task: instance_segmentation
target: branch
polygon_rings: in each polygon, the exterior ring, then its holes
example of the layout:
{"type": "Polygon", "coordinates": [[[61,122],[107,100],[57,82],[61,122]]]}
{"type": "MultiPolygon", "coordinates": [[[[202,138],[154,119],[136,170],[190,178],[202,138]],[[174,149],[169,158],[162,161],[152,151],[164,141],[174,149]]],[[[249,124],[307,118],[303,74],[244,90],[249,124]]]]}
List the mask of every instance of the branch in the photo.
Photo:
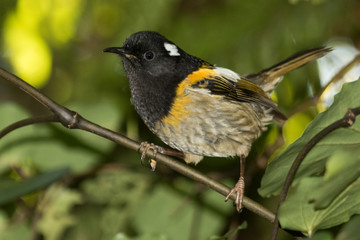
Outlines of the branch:
{"type": "MultiPolygon", "coordinates": [[[[60,105],[55,102],[18,77],[1,68],[0,69],[0,76],[9,81],[31,96],[51,111],[55,115],[51,119],[52,122],[59,122],[64,126],[70,129],[79,129],[90,132],[97,135],[136,151],[139,149],[140,145],[141,144],[125,136],[113,131],[100,126],[84,118],[79,114],[60,105]]],[[[157,162],[162,164],[180,173],[185,176],[190,178],[207,186],[226,197],[229,192],[230,188],[210,178],[196,170],[167,156],[158,153],[156,158],[157,162]]],[[[254,201],[244,196],[244,207],[271,222],[274,222],[275,215],[270,211],[254,201]]],[[[27,119],[13,124],[6,128],[7,129],[14,130],[22,126],[30,125],[33,120],[27,119]]],[[[154,155],[154,151],[151,149],[145,154],[151,159],[154,155]]],[[[235,193],[230,198],[235,201],[235,193]]]]}
{"type": "Polygon", "coordinates": [[[45,116],[26,118],[28,119],[21,120],[12,124],[1,130],[0,131],[0,139],[11,132],[19,128],[30,125],[34,124],[50,122],[58,122],[56,117],[53,115],[48,115],[50,116],[45,116]]]}
{"type": "Polygon", "coordinates": [[[299,153],[296,158],[291,167],[286,178],[282,191],[280,195],[275,218],[271,239],[276,240],[279,227],[278,213],[281,205],[285,200],[289,189],[297,171],[300,165],[305,157],[316,144],[327,135],[333,131],[339,128],[346,128],[352,126],[356,120],[356,116],[360,114],[360,107],[356,107],[358,108],[348,109],[343,118],[334,122],[315,135],[303,148],[299,153]]]}

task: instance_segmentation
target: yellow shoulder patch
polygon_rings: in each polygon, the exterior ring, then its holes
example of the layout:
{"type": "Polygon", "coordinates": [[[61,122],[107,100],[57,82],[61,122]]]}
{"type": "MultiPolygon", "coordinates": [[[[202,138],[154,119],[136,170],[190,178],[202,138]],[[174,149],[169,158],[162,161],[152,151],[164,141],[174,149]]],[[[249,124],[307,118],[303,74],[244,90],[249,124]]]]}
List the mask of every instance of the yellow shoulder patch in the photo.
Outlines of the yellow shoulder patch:
{"type": "Polygon", "coordinates": [[[168,115],[162,118],[162,123],[171,125],[172,126],[177,127],[182,120],[186,118],[191,114],[190,110],[186,109],[186,106],[193,103],[191,98],[187,95],[186,90],[197,82],[210,77],[216,75],[216,72],[212,69],[200,67],[197,71],[195,71],[187,76],[183,81],[179,83],[176,89],[176,94],[175,98],[168,115]]]}

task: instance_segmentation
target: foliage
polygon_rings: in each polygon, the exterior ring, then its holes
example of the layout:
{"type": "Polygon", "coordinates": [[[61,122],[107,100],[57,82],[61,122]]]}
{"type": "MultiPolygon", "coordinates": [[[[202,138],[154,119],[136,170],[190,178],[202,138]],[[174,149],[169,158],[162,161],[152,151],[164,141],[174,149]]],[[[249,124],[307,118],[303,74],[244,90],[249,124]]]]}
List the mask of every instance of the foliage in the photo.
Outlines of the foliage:
{"type": "Polygon", "coordinates": [[[0,192],[0,206],[10,201],[13,201],[25,195],[38,190],[47,186],[58,180],[64,176],[68,172],[68,168],[63,168],[37,175],[23,182],[8,182],[1,187],[0,192]]]}
{"type": "MultiPolygon", "coordinates": [[[[83,116],[103,126],[123,133],[132,138],[161,144],[139,119],[131,104],[128,84],[119,59],[102,53],[102,48],[118,46],[132,33],[142,30],[158,30],[188,52],[220,66],[227,67],[244,74],[258,71],[278,62],[299,50],[320,46],[335,36],[342,36],[353,40],[359,47],[358,0],[342,1],[262,1],[245,0],[241,1],[137,0],[77,0],[19,1],[3,0],[0,4],[0,66],[25,79],[56,101],[78,112],[83,116]]],[[[179,175],[160,165],[155,173],[141,166],[138,154],[99,137],[82,131],[68,130],[57,124],[43,124],[25,127],[11,133],[0,140],[0,239],[103,239],[107,240],[200,239],[269,239],[272,225],[245,210],[239,216],[230,203],[225,203],[222,196],[179,175]],[[240,225],[246,219],[247,225],[240,225]]],[[[352,128],[338,130],[327,137],[305,158],[285,204],[281,207],[280,218],[282,226],[305,232],[314,239],[355,239],[359,234],[358,219],[358,192],[359,161],[357,152],[359,125],[358,120],[352,128]]],[[[357,106],[359,82],[347,85],[329,110],[317,116],[319,110],[315,105],[301,110],[290,116],[290,112],[320,91],[322,86],[313,63],[287,75],[272,96],[289,118],[283,129],[274,123],[254,145],[247,163],[247,180],[246,195],[274,211],[275,201],[260,197],[255,191],[259,186],[267,160],[271,160],[261,184],[260,192],[263,197],[278,194],[291,163],[301,147],[317,132],[342,116],[347,108],[357,106]]],[[[0,129],[26,117],[46,114],[47,110],[0,78],[0,129]]],[[[238,159],[209,158],[199,164],[196,168],[231,186],[237,177],[238,159]]],[[[292,239],[288,234],[282,234],[279,239],[292,239]]]]}
{"type": "MultiPolygon", "coordinates": [[[[360,174],[359,142],[360,122],[356,121],[352,127],[344,129],[339,129],[330,134],[317,144],[306,157],[299,169],[294,182],[296,186],[292,192],[288,195],[288,200],[280,207],[279,220],[283,227],[290,229],[307,232],[310,236],[318,229],[324,229],[338,225],[349,220],[352,215],[360,212],[359,178],[360,174]],[[322,172],[326,173],[322,176],[322,172]]],[[[318,115],[308,126],[301,137],[298,139],[272,161],[271,161],[266,170],[259,193],[263,196],[279,193],[291,164],[295,159],[300,151],[313,137],[317,133],[322,129],[339,119],[344,115],[344,109],[356,107],[360,101],[360,97],[354,89],[360,89],[360,81],[355,81],[357,82],[345,84],[340,94],[336,96],[333,105],[326,111],[318,115]]]]}

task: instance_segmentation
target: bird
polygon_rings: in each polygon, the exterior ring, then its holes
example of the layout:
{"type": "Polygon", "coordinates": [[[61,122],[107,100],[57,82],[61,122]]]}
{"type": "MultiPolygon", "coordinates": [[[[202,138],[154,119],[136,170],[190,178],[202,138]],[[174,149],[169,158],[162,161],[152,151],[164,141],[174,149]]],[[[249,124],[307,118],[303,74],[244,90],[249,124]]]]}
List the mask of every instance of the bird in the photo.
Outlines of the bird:
{"type": "MultiPolygon", "coordinates": [[[[285,121],[286,117],[270,97],[271,94],[286,73],[304,65],[327,54],[332,49],[325,47],[320,47],[299,52],[281,62],[254,74],[241,75],[227,68],[219,67],[186,52],[158,32],[150,31],[139,31],[127,38],[121,47],[108,47],[102,51],[117,54],[121,58],[125,72],[129,81],[131,96],[131,101],[135,109],[149,129],[176,152],[182,153],[186,163],[198,164],[205,157],[229,157],[238,156],[240,160],[240,176],[234,188],[231,189],[225,199],[227,201],[233,193],[237,194],[234,203],[238,212],[242,210],[245,186],[244,170],[245,166],[245,160],[251,149],[252,144],[273,120],[278,121],[285,121]]],[[[151,148],[156,152],[167,153],[171,154],[172,150],[166,151],[161,147],[145,142],[140,145],[145,148],[142,155],[151,148]]]]}

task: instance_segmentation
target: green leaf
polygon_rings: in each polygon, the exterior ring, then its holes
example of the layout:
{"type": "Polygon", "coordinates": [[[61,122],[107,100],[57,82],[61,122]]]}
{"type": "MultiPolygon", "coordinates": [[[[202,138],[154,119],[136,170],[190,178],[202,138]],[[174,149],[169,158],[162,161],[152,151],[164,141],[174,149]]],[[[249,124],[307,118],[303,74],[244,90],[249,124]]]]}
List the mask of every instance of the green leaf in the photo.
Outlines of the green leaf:
{"type": "MultiPolygon", "coordinates": [[[[352,149],[352,151],[348,151],[342,150],[338,152],[331,156],[326,165],[326,171],[324,176],[315,184],[311,185],[312,192],[309,196],[309,201],[315,202],[314,209],[322,209],[328,207],[331,202],[348,187],[352,187],[351,185],[360,175],[360,149],[352,149]]],[[[360,200],[360,193],[358,197],[360,200]]]]}
{"type": "MultiPolygon", "coordinates": [[[[84,201],[82,207],[76,209],[76,225],[71,227],[65,234],[64,239],[79,239],[79,234],[81,234],[83,239],[91,240],[104,239],[138,239],[126,230],[129,228],[134,229],[138,226],[133,225],[133,215],[138,213],[138,209],[146,200],[149,186],[152,186],[152,179],[148,176],[155,176],[145,168],[139,168],[140,172],[133,169],[122,168],[107,168],[99,171],[96,175],[83,181],[80,186],[82,196],[84,201]]],[[[160,239],[155,237],[147,239],[160,239]]]]}
{"type": "Polygon", "coordinates": [[[45,239],[51,240],[55,240],[60,239],[60,237],[67,228],[75,224],[76,220],[75,216],[71,214],[71,210],[74,205],[82,203],[82,199],[80,193],[74,190],[68,189],[63,186],[59,184],[55,184],[46,191],[43,197],[39,202],[37,208],[37,213],[41,216],[36,223],[37,230],[42,233],[45,239]]]}
{"type": "MultiPolygon", "coordinates": [[[[285,150],[278,155],[275,159],[270,162],[262,179],[260,188],[258,191],[260,195],[266,197],[279,194],[291,165],[304,146],[320,131],[337,120],[343,117],[347,109],[360,106],[360,81],[344,84],[342,91],[335,96],[335,100],[332,106],[326,111],[318,115],[308,126],[301,137],[298,139],[285,150]]],[[[356,121],[352,127],[338,129],[329,134],[314,147],[305,158],[298,170],[293,184],[296,184],[302,178],[323,172],[328,158],[336,151],[345,147],[349,153],[354,152],[360,147],[360,121],[356,121]]]]}
{"type": "MultiPolygon", "coordinates": [[[[281,207],[279,213],[279,221],[284,228],[306,232],[310,236],[318,230],[332,227],[348,221],[353,214],[360,213],[360,121],[356,121],[352,127],[338,129],[329,134],[314,147],[305,158],[297,173],[286,200],[281,207]]],[[[280,193],[285,178],[292,163],[306,143],[310,141],[314,135],[338,119],[342,118],[348,108],[358,107],[360,103],[360,96],[358,92],[360,88],[360,81],[343,85],[343,90],[335,98],[334,104],[325,112],[318,115],[314,121],[310,123],[301,137],[292,144],[270,163],[262,180],[262,185],[258,192],[264,197],[280,193]]]]}
{"type": "Polygon", "coordinates": [[[61,168],[56,170],[55,170],[44,173],[31,178],[22,182],[14,182],[6,184],[1,186],[0,191],[0,206],[32,192],[36,191],[49,185],[63,177],[70,170],[67,168],[61,168]]]}
{"type": "Polygon", "coordinates": [[[339,233],[335,239],[336,240],[358,240],[360,235],[360,228],[359,230],[360,222],[360,215],[356,215],[358,216],[355,216],[347,223],[343,226],[339,232],[339,233]]]}
{"type": "Polygon", "coordinates": [[[314,204],[309,202],[309,199],[315,191],[320,191],[319,186],[324,181],[322,177],[306,177],[290,192],[285,202],[281,206],[279,212],[279,220],[282,227],[289,229],[305,232],[310,236],[317,230],[329,228],[340,224],[349,220],[352,215],[360,212],[360,180],[359,178],[344,189],[337,196],[330,204],[327,208],[320,210],[315,210],[314,204]]]}
{"type": "Polygon", "coordinates": [[[14,240],[18,239],[25,240],[31,240],[31,228],[28,223],[22,222],[16,222],[1,229],[0,234],[0,240],[14,240]]]}
{"type": "Polygon", "coordinates": [[[231,203],[225,204],[222,196],[213,191],[207,191],[203,193],[198,197],[193,194],[197,192],[196,186],[191,181],[180,179],[175,182],[175,188],[164,184],[157,184],[154,188],[152,194],[148,196],[138,208],[137,214],[135,214],[134,224],[137,228],[139,232],[148,233],[155,235],[164,235],[170,239],[175,240],[181,240],[190,238],[197,239],[207,239],[211,236],[216,234],[223,228],[226,221],[226,216],[224,212],[232,211],[232,207],[231,203]]]}
{"type": "Polygon", "coordinates": [[[319,232],[315,234],[313,234],[315,235],[310,238],[306,238],[306,240],[332,240],[333,238],[331,233],[329,232],[319,232]]]}

